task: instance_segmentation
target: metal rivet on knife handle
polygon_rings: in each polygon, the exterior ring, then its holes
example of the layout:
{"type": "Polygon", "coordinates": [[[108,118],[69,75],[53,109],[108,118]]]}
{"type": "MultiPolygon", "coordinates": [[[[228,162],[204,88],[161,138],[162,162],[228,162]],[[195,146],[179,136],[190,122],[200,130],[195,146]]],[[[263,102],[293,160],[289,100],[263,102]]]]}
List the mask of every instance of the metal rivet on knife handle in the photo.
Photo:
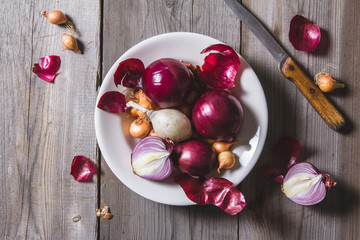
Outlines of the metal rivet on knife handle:
{"type": "Polygon", "coordinates": [[[309,102],[319,114],[323,119],[333,130],[337,130],[344,126],[345,122],[344,118],[338,111],[329,101],[316,85],[313,82],[290,57],[284,62],[281,71],[285,77],[291,80],[298,88],[309,102]]]}

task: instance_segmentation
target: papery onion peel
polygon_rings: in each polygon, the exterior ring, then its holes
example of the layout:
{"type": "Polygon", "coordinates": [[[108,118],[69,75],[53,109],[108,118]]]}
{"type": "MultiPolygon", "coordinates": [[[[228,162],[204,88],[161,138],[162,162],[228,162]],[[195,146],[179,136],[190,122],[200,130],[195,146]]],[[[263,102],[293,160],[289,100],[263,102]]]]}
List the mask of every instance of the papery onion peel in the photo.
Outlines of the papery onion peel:
{"type": "Polygon", "coordinates": [[[172,177],[172,180],[180,185],[183,189],[187,197],[192,201],[200,205],[212,204],[218,207],[227,213],[231,215],[235,215],[241,211],[245,207],[246,203],[245,199],[243,195],[237,188],[233,186],[233,183],[228,180],[224,178],[215,178],[213,177],[208,179],[192,177],[192,176],[186,173],[180,173],[172,177]]]}
{"type": "Polygon", "coordinates": [[[53,83],[58,71],[60,67],[61,61],[60,57],[55,55],[51,55],[41,58],[41,62],[40,65],[36,63],[33,68],[32,71],[33,73],[37,74],[37,76],[43,80],[48,82],[53,83]]]}
{"type": "Polygon", "coordinates": [[[283,182],[284,177],[283,175],[290,167],[296,163],[300,150],[300,145],[297,139],[288,136],[284,136],[279,139],[275,146],[273,150],[273,154],[272,163],[267,166],[262,168],[265,175],[270,179],[275,182],[279,183],[283,182]]]}
{"type": "Polygon", "coordinates": [[[116,86],[121,85],[125,87],[132,88],[140,87],[139,86],[139,81],[142,76],[145,69],[143,62],[139,59],[135,58],[129,58],[119,63],[119,65],[114,75],[114,82],[116,86]]]}
{"type": "Polygon", "coordinates": [[[116,91],[108,91],[102,95],[97,105],[97,107],[103,110],[112,113],[116,113],[125,112],[129,109],[126,105],[126,100],[124,94],[121,93],[116,91]]]}
{"type": "Polygon", "coordinates": [[[315,50],[319,43],[321,38],[321,33],[320,28],[316,24],[312,24],[308,19],[300,15],[297,15],[292,18],[290,24],[289,39],[295,49],[301,51],[310,52],[315,50]]]}
{"type": "Polygon", "coordinates": [[[75,156],[72,162],[71,167],[71,174],[77,182],[78,181],[90,181],[93,174],[96,173],[96,167],[94,163],[88,158],[84,156],[80,155],[76,156],[75,156]]]}
{"type": "Polygon", "coordinates": [[[200,80],[207,84],[209,87],[219,89],[225,89],[234,87],[234,82],[236,78],[240,64],[240,59],[237,53],[229,46],[222,44],[214,44],[204,49],[201,53],[206,53],[210,52],[205,58],[202,66],[196,66],[199,76],[200,80]],[[211,51],[216,51],[212,53],[211,51]]]}

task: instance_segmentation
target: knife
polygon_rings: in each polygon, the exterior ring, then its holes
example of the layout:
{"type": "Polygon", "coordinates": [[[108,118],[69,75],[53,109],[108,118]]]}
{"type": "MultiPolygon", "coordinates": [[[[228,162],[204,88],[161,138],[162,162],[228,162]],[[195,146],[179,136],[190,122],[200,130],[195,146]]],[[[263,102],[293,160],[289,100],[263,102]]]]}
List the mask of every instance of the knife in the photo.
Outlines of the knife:
{"type": "Polygon", "coordinates": [[[226,3],[241,20],[254,34],[277,61],[280,72],[289,80],[293,82],[313,107],[319,114],[330,128],[336,131],[345,125],[345,121],[343,116],[339,112],[329,101],[321,91],[280,45],[258,19],[247,10],[241,3],[236,0],[225,0],[226,3]]]}

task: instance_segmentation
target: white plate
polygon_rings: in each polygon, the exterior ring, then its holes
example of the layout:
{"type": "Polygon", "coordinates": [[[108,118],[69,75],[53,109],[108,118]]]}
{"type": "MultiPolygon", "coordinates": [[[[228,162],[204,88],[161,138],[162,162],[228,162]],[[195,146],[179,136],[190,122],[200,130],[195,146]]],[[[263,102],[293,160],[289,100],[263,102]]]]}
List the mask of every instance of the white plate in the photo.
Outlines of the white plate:
{"type": "MultiPolygon", "coordinates": [[[[110,114],[95,107],[95,127],[98,143],[104,158],[110,168],[121,182],[135,192],[144,197],[160,203],[174,205],[193,205],[194,203],[188,199],[180,186],[174,183],[170,179],[160,182],[152,181],[144,179],[134,174],[131,167],[131,152],[137,140],[129,136],[128,130],[131,120],[127,119],[125,114],[110,114]]],[[[244,108],[244,122],[238,138],[241,141],[233,147],[233,151],[236,155],[238,161],[232,170],[223,170],[219,176],[215,171],[209,175],[223,177],[233,182],[236,187],[248,174],[254,166],[258,159],[263,148],[267,132],[268,120],[267,104],[262,87],[255,73],[246,61],[241,56],[241,69],[240,84],[231,90],[239,99],[244,108]]],[[[222,43],[214,38],[203,35],[193,33],[181,32],[173,32],[152,37],[134,46],[125,53],[116,61],[107,74],[103,82],[97,98],[97,102],[104,93],[108,91],[122,91],[121,87],[118,88],[114,85],[113,76],[120,62],[129,58],[137,58],[141,59],[146,67],[152,62],[160,58],[167,57],[184,60],[195,65],[202,65],[205,55],[199,53],[205,48],[213,44],[222,43]]]]}

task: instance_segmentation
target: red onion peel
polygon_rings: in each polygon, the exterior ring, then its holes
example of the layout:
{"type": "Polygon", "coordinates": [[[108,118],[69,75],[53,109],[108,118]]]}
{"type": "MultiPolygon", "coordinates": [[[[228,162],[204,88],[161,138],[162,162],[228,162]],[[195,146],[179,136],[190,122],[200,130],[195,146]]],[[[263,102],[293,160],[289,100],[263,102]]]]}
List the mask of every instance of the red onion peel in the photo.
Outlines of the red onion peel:
{"type": "Polygon", "coordinates": [[[202,50],[201,54],[206,53],[213,51],[217,51],[208,54],[205,58],[202,66],[196,66],[199,76],[200,80],[207,84],[209,87],[219,89],[225,89],[234,87],[234,81],[235,81],[240,64],[240,60],[238,54],[229,46],[222,44],[214,44],[202,50]]]}
{"type": "Polygon", "coordinates": [[[282,183],[284,178],[283,173],[287,171],[290,167],[296,163],[300,150],[300,145],[297,139],[285,136],[280,138],[276,144],[273,150],[273,159],[272,164],[262,168],[264,173],[267,177],[273,181],[278,183],[282,183]]]}
{"type": "Polygon", "coordinates": [[[139,86],[139,81],[142,76],[145,69],[143,62],[139,59],[135,58],[131,58],[123,61],[119,63],[119,65],[114,75],[114,82],[116,86],[121,85],[125,87],[132,88],[140,87],[139,86]]]}
{"type": "Polygon", "coordinates": [[[94,163],[88,158],[84,156],[80,155],[76,156],[75,156],[72,162],[71,167],[71,174],[77,182],[78,181],[90,181],[93,174],[96,173],[96,167],[94,163]]]}
{"type": "Polygon", "coordinates": [[[130,108],[126,106],[126,101],[125,97],[122,93],[115,91],[108,91],[102,95],[97,105],[97,107],[105,111],[112,113],[116,113],[125,112],[130,108]]]}
{"type": "Polygon", "coordinates": [[[192,201],[200,205],[205,205],[210,204],[214,205],[218,207],[227,213],[231,215],[235,215],[241,211],[245,207],[246,203],[245,199],[243,195],[239,190],[234,187],[232,183],[226,179],[222,178],[210,178],[205,180],[204,178],[196,178],[186,173],[179,173],[172,178],[172,180],[180,185],[183,189],[188,198],[192,201]]]}
{"type": "Polygon", "coordinates": [[[321,38],[321,32],[319,27],[315,24],[310,23],[309,19],[306,18],[300,15],[297,15],[292,18],[290,24],[289,39],[295,49],[301,51],[310,52],[315,50],[319,43],[321,38]]]}
{"type": "Polygon", "coordinates": [[[60,57],[55,55],[52,55],[41,58],[41,62],[40,65],[36,63],[33,68],[32,71],[34,73],[41,79],[48,82],[53,83],[58,71],[60,67],[61,61],[60,57]]]}

